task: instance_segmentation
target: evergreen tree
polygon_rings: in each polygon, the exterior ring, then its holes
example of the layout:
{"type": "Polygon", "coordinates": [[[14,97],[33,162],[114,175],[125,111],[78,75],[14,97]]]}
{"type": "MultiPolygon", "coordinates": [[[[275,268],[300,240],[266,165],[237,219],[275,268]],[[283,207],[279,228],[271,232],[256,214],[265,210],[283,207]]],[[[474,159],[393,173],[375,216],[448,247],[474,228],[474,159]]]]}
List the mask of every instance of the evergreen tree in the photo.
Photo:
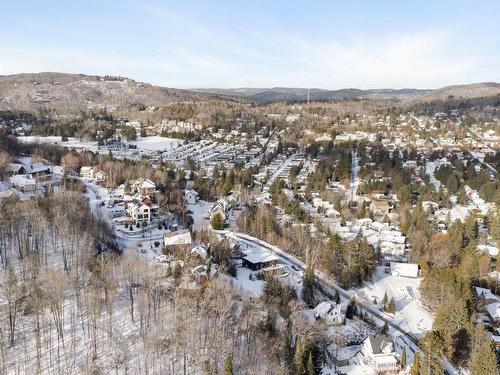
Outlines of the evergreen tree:
{"type": "Polygon", "coordinates": [[[211,222],[212,228],[215,230],[223,230],[224,228],[224,221],[222,215],[219,213],[217,213],[212,217],[211,222]]]}
{"type": "Polygon", "coordinates": [[[315,371],[313,360],[311,352],[310,352],[308,356],[307,365],[307,375],[315,375],[316,372],[315,371]]]}
{"type": "Polygon", "coordinates": [[[305,375],[304,360],[305,355],[304,346],[299,336],[297,339],[294,358],[293,362],[294,364],[294,375],[305,375]]]}
{"type": "Polygon", "coordinates": [[[430,375],[443,374],[444,372],[443,358],[444,352],[444,341],[442,337],[438,331],[433,330],[433,331],[428,332],[420,342],[421,345],[419,345],[422,350],[423,358],[420,368],[420,375],[430,375]]]}
{"type": "Polygon", "coordinates": [[[386,312],[394,314],[396,311],[396,307],[395,303],[394,298],[391,297],[388,302],[386,312]]]}
{"type": "Polygon", "coordinates": [[[419,352],[415,352],[415,353],[412,365],[410,372],[410,375],[419,375],[419,352]]]}
{"type": "Polygon", "coordinates": [[[497,244],[497,246],[500,246],[500,210],[498,207],[495,213],[494,213],[490,219],[491,220],[490,225],[489,227],[491,236],[496,240],[497,244]]]}
{"type": "Polygon", "coordinates": [[[283,356],[284,362],[288,369],[288,370],[292,370],[293,366],[294,356],[294,349],[292,343],[292,336],[290,327],[288,327],[287,330],[286,334],[284,335],[283,350],[283,356]]]}
{"type": "Polygon", "coordinates": [[[388,300],[387,292],[385,292],[384,295],[382,302],[383,302],[383,308],[385,312],[387,310],[387,306],[388,300]]]}
{"type": "Polygon", "coordinates": [[[404,347],[401,354],[401,365],[404,370],[406,367],[407,362],[406,355],[406,347],[404,347]]]}
{"type": "Polygon", "coordinates": [[[229,355],[225,358],[224,365],[224,375],[233,375],[233,362],[232,357],[233,356],[229,355]]]}
{"type": "Polygon", "coordinates": [[[357,308],[355,298],[354,300],[354,296],[349,302],[346,309],[346,318],[351,319],[356,315],[357,315],[357,308]]]}
{"type": "Polygon", "coordinates": [[[497,363],[497,358],[493,346],[490,342],[485,342],[479,349],[472,357],[471,371],[471,375],[499,375],[500,373],[497,363]]]}
{"type": "Polygon", "coordinates": [[[340,302],[340,295],[338,290],[335,290],[335,294],[333,300],[336,304],[339,304],[340,302]]]}
{"type": "Polygon", "coordinates": [[[306,269],[304,274],[303,279],[302,298],[304,302],[308,307],[312,307],[315,305],[314,286],[314,273],[313,269],[310,264],[306,269]]]}
{"type": "Polygon", "coordinates": [[[467,308],[466,301],[462,298],[456,298],[451,303],[441,306],[437,313],[433,328],[439,332],[444,341],[445,354],[456,364],[463,364],[468,360],[470,347],[470,316],[467,308]]]}
{"type": "Polygon", "coordinates": [[[387,335],[389,327],[387,321],[385,321],[381,331],[381,333],[385,335],[386,333],[387,335]]]}

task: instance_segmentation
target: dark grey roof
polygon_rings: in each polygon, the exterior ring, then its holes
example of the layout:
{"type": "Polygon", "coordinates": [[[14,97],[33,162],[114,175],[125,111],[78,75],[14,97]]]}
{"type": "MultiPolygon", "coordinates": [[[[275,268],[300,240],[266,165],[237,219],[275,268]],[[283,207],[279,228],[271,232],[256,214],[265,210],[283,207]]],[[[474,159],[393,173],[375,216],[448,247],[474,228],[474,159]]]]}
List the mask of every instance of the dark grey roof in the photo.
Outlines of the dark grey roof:
{"type": "Polygon", "coordinates": [[[393,341],[391,337],[387,335],[378,335],[376,336],[372,336],[368,338],[372,347],[372,349],[374,354],[378,354],[382,353],[382,348],[385,344],[389,343],[393,344],[393,341]]]}

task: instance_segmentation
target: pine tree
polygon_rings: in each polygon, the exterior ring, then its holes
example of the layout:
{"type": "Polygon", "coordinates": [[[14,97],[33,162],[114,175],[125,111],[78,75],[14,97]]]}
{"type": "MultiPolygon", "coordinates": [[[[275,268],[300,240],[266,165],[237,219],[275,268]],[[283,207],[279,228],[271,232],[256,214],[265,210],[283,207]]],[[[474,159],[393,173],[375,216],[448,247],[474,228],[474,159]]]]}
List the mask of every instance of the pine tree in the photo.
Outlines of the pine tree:
{"type": "Polygon", "coordinates": [[[305,304],[309,307],[313,307],[315,303],[314,290],[314,273],[313,269],[311,265],[306,268],[303,279],[302,298],[305,304]]]}
{"type": "Polygon", "coordinates": [[[308,356],[307,367],[307,375],[315,375],[315,370],[313,361],[311,351],[308,356]]]}
{"type": "Polygon", "coordinates": [[[415,352],[415,353],[412,366],[410,371],[410,375],[419,375],[419,352],[415,352]]]}
{"type": "Polygon", "coordinates": [[[211,222],[212,228],[215,230],[223,230],[224,228],[224,221],[222,215],[219,213],[217,213],[212,217],[211,222]]]}
{"type": "Polygon", "coordinates": [[[470,347],[470,318],[467,307],[466,302],[463,298],[455,299],[450,303],[440,307],[437,312],[435,321],[432,328],[439,331],[444,341],[444,345],[446,354],[455,364],[462,364],[468,360],[470,347]]]}
{"type": "Polygon", "coordinates": [[[297,339],[295,352],[294,359],[294,375],[305,375],[304,363],[304,359],[305,353],[303,344],[299,336],[297,339]]]}
{"type": "Polygon", "coordinates": [[[232,357],[233,356],[229,355],[225,358],[224,365],[224,375],[233,375],[233,362],[232,357]]]}
{"type": "Polygon", "coordinates": [[[404,347],[401,354],[401,365],[404,370],[406,367],[407,362],[406,359],[406,347],[404,347]]]}
{"type": "Polygon", "coordinates": [[[395,303],[394,298],[391,297],[388,303],[386,311],[389,313],[393,313],[392,314],[396,312],[396,307],[395,303]]]}
{"type": "Polygon", "coordinates": [[[444,370],[443,362],[444,348],[444,340],[441,335],[438,331],[433,330],[427,333],[421,341],[421,345],[419,345],[423,352],[424,357],[423,358],[420,370],[420,375],[426,375],[443,374],[444,370]]]}
{"type": "Polygon", "coordinates": [[[292,338],[291,329],[287,327],[287,331],[284,336],[283,349],[283,356],[284,362],[288,369],[289,370],[291,370],[293,365],[294,357],[294,349],[292,343],[292,338]]]}
{"type": "Polygon", "coordinates": [[[386,333],[387,335],[389,327],[387,321],[385,321],[381,331],[381,333],[385,335],[386,333]]]}
{"type": "Polygon", "coordinates": [[[387,292],[385,292],[384,295],[382,302],[383,303],[383,307],[384,311],[387,311],[387,307],[388,299],[387,292]]]}
{"type": "Polygon", "coordinates": [[[471,375],[499,375],[500,373],[497,363],[496,355],[491,342],[485,342],[473,356],[472,358],[471,371],[471,375]]]}
{"type": "Polygon", "coordinates": [[[356,315],[357,315],[357,308],[355,298],[354,300],[354,296],[349,302],[346,309],[346,318],[351,319],[356,315]]]}
{"type": "Polygon", "coordinates": [[[340,295],[337,289],[335,292],[335,294],[333,300],[335,303],[339,304],[340,302],[340,295]]]}

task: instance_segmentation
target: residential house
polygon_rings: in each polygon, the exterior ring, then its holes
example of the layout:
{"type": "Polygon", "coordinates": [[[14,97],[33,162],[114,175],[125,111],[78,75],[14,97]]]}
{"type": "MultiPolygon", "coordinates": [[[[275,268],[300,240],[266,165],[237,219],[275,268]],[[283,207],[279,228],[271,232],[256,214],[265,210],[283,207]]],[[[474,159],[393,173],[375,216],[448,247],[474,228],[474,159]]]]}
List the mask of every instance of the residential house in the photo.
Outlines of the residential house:
{"type": "Polygon", "coordinates": [[[80,168],[80,174],[79,174],[81,178],[92,179],[94,178],[95,172],[95,168],[93,167],[88,166],[84,166],[80,168]]]}
{"type": "Polygon", "coordinates": [[[198,203],[199,195],[194,189],[190,189],[185,192],[184,198],[186,203],[192,205],[196,204],[198,203]]]}
{"type": "Polygon", "coordinates": [[[148,179],[140,178],[139,177],[132,185],[132,190],[136,192],[142,196],[146,196],[153,195],[156,191],[156,184],[152,181],[148,179]]]}
{"type": "Polygon", "coordinates": [[[226,221],[228,211],[231,206],[228,200],[224,198],[220,199],[214,203],[210,210],[210,218],[212,219],[216,214],[220,214],[225,222],[225,219],[226,221]]]}
{"type": "Polygon", "coordinates": [[[395,351],[393,341],[391,337],[387,335],[379,335],[375,336],[369,336],[363,341],[361,350],[366,362],[374,367],[377,372],[396,372],[398,369],[398,355],[395,351]]]}
{"type": "Polygon", "coordinates": [[[202,245],[197,245],[191,249],[191,255],[196,256],[197,256],[203,260],[206,260],[208,257],[208,253],[206,248],[202,245]]]}
{"type": "Polygon", "coordinates": [[[338,325],[343,324],[345,316],[341,313],[341,305],[334,302],[327,301],[323,301],[317,305],[314,309],[314,315],[316,319],[320,319],[326,323],[324,324],[331,325],[338,325]]]}
{"type": "Polygon", "coordinates": [[[188,229],[183,231],[175,232],[168,232],[164,233],[164,247],[167,252],[171,252],[177,249],[188,251],[192,245],[192,240],[191,233],[188,229]]]}
{"type": "Polygon", "coordinates": [[[384,200],[373,200],[370,205],[370,209],[375,216],[384,216],[390,213],[392,209],[392,208],[388,201],[384,200]]]}
{"type": "Polygon", "coordinates": [[[148,197],[146,197],[141,200],[137,199],[133,199],[132,201],[126,202],[126,207],[125,211],[134,223],[137,224],[147,225],[152,223],[156,221],[158,217],[158,211],[159,207],[158,204],[152,202],[152,200],[148,197]]]}
{"type": "Polygon", "coordinates": [[[264,268],[276,266],[278,262],[278,257],[268,250],[259,248],[259,249],[254,248],[244,253],[242,259],[242,265],[254,271],[260,270],[264,268]]]}
{"type": "Polygon", "coordinates": [[[394,262],[390,262],[390,268],[391,274],[392,276],[405,277],[409,277],[414,278],[418,277],[419,273],[419,269],[417,264],[407,263],[394,262]]]}
{"type": "Polygon", "coordinates": [[[96,174],[95,172],[95,177],[96,179],[101,181],[105,180],[108,176],[108,175],[105,171],[101,170],[99,170],[96,174]]]}
{"type": "Polygon", "coordinates": [[[475,287],[477,297],[478,297],[480,306],[483,306],[486,313],[489,317],[491,321],[496,323],[500,322],[500,298],[491,292],[491,290],[485,288],[475,287]]]}

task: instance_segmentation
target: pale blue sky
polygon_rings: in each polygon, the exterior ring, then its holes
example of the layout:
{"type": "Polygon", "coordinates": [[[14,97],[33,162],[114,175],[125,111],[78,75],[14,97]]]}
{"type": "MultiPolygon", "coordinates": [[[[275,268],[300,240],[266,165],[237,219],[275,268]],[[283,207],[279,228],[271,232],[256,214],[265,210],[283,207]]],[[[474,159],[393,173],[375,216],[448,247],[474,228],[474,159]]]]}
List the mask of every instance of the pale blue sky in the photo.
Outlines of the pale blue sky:
{"type": "Polygon", "coordinates": [[[0,75],[26,72],[57,71],[75,73],[120,75],[165,86],[185,88],[202,87],[261,87],[284,86],[316,87],[333,89],[349,87],[368,88],[393,87],[437,88],[444,85],[485,81],[500,81],[500,0],[468,1],[365,1],[221,0],[189,1],[133,0],[37,1],[2,1],[0,29],[0,75]]]}

